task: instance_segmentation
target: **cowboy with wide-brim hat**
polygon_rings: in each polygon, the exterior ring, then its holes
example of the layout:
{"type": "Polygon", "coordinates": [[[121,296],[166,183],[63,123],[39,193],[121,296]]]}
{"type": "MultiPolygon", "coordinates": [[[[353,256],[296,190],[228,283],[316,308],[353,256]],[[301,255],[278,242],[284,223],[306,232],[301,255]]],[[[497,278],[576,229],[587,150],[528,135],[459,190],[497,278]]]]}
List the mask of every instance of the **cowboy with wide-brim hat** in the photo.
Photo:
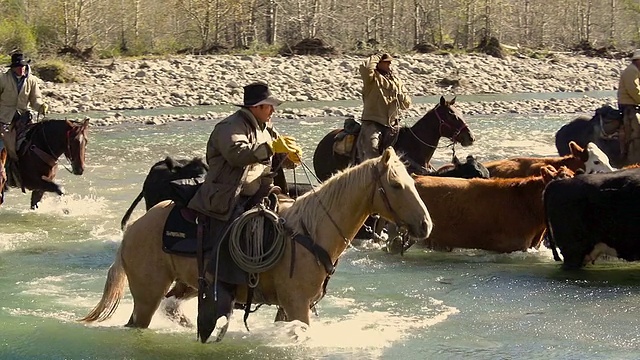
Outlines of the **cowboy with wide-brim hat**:
{"type": "Polygon", "coordinates": [[[27,60],[24,58],[24,54],[20,53],[15,53],[11,55],[11,62],[7,67],[13,68],[16,67],[20,67],[25,66],[29,64],[31,60],[27,60]]]}
{"type": "Polygon", "coordinates": [[[250,107],[262,105],[271,105],[275,107],[281,105],[283,102],[272,95],[267,84],[263,82],[255,82],[250,84],[243,87],[244,91],[243,104],[236,104],[236,106],[243,107],[250,107]]]}
{"type": "Polygon", "coordinates": [[[620,165],[626,165],[640,163],[640,86],[637,85],[640,83],[640,49],[636,49],[629,58],[630,63],[621,73],[617,93],[618,106],[623,114],[623,125],[619,133],[619,138],[621,143],[622,161],[620,165]]]}

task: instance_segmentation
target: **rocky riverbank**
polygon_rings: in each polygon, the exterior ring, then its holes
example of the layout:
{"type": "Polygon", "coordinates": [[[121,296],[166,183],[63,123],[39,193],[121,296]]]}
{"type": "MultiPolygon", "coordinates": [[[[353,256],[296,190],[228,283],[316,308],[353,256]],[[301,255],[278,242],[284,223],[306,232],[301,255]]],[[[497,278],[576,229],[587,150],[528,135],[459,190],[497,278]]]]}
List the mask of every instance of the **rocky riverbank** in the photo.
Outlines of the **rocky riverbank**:
{"type": "MultiPolygon", "coordinates": [[[[171,121],[221,118],[233,109],[199,115],[189,115],[188,107],[202,105],[228,105],[242,102],[242,86],[256,80],[268,81],[275,95],[285,101],[276,115],[281,117],[340,116],[359,113],[361,108],[336,106],[308,107],[290,106],[296,102],[354,100],[359,101],[361,84],[357,68],[365,57],[347,56],[327,58],[312,56],[275,57],[216,55],[168,57],[160,59],[104,60],[71,67],[71,71],[79,81],[66,84],[44,83],[43,92],[51,106],[52,117],[64,113],[102,112],[105,116],[94,120],[94,125],[103,126],[129,122],[156,124],[171,121]],[[179,114],[155,116],[122,116],[122,109],[184,108],[179,114]]],[[[620,72],[627,64],[626,60],[601,59],[568,54],[557,54],[545,59],[523,58],[512,56],[503,60],[480,54],[458,54],[452,55],[413,54],[396,56],[394,67],[414,97],[444,95],[449,98],[455,95],[568,92],[611,91],[616,89],[620,72]]],[[[514,113],[518,114],[545,113],[565,114],[572,113],[591,113],[604,103],[616,104],[614,97],[598,98],[585,96],[580,98],[507,101],[457,101],[459,108],[468,115],[514,113]]],[[[423,114],[435,104],[424,103],[414,105],[404,116],[415,117],[423,114]]]]}

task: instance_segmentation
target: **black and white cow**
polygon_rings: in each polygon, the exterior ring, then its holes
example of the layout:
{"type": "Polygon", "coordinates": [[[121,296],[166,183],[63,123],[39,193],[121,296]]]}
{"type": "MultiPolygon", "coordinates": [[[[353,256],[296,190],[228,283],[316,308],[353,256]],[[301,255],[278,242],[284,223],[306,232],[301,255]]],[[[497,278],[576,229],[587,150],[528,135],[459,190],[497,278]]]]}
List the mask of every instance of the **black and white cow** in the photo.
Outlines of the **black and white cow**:
{"type": "Polygon", "coordinates": [[[607,173],[578,175],[573,178],[551,182],[544,191],[544,204],[550,243],[556,260],[560,261],[556,248],[559,248],[564,260],[564,269],[580,268],[589,262],[593,262],[601,254],[613,255],[629,261],[640,260],[640,169],[634,168],[607,173]]]}

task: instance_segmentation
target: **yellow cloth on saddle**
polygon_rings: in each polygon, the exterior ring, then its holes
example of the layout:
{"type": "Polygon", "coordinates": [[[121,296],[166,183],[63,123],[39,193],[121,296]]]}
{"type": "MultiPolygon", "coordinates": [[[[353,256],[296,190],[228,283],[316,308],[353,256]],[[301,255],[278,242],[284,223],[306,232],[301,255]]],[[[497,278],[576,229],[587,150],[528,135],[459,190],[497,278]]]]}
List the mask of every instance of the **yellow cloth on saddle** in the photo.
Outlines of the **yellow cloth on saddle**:
{"type": "Polygon", "coordinates": [[[356,140],[356,135],[352,134],[347,134],[341,138],[334,141],[333,146],[333,152],[337,154],[346,156],[350,156],[354,145],[356,140]]]}

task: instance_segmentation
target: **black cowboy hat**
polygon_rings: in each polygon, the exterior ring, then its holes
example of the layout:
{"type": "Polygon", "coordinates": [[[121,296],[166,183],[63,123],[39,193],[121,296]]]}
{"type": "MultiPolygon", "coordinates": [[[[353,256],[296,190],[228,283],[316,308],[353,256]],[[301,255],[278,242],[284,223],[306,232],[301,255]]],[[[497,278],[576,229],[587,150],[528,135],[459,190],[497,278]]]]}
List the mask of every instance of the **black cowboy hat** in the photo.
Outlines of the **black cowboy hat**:
{"type": "Polygon", "coordinates": [[[29,64],[31,60],[26,60],[24,59],[24,55],[21,53],[15,53],[11,55],[11,64],[7,66],[10,67],[17,67],[24,66],[29,64]]]}
{"type": "Polygon", "coordinates": [[[262,82],[257,82],[244,86],[244,95],[243,104],[237,104],[236,106],[244,107],[248,107],[266,104],[274,106],[278,106],[282,104],[282,101],[272,96],[267,84],[262,82]]]}

